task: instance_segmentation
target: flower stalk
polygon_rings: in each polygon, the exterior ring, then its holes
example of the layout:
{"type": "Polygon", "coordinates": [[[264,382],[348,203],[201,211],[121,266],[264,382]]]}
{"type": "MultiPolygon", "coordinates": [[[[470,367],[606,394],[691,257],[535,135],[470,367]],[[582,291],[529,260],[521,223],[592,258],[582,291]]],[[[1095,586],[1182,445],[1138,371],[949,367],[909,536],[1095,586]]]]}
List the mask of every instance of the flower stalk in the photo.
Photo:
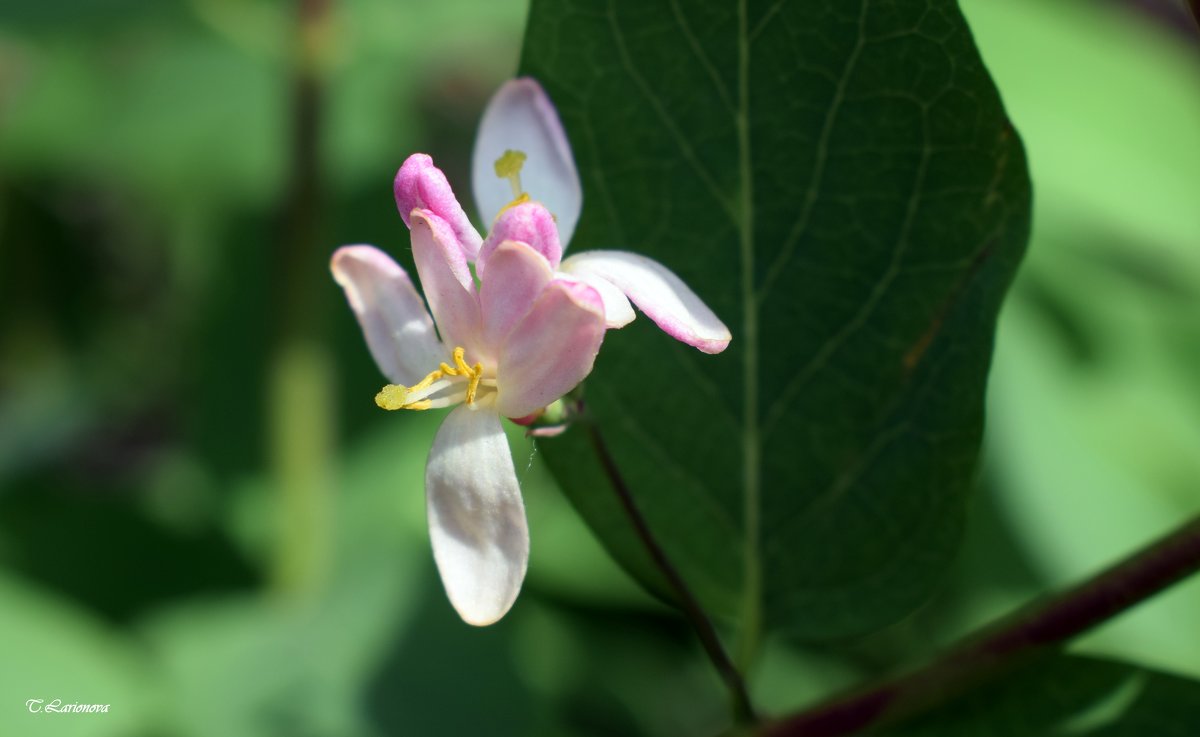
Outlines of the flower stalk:
{"type": "Polygon", "coordinates": [[[713,664],[729,692],[735,722],[740,725],[750,725],[758,720],[743,677],[727,653],[710,619],[649,528],[619,470],[598,428],[590,420],[586,425],[591,443],[609,480],[610,484],[641,543],[668,583],[685,617],[695,632],[706,654],[713,664]]]}

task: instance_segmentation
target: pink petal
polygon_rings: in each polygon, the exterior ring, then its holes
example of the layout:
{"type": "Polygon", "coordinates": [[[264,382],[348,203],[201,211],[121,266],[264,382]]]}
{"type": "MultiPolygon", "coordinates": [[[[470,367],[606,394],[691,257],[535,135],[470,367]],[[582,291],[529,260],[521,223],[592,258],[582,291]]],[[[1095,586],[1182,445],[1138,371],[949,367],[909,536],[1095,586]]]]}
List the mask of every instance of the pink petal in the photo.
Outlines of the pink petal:
{"type": "MultiPolygon", "coordinates": [[[[458,245],[450,226],[435,214],[427,210],[416,209],[412,212],[411,219],[413,254],[422,287],[443,342],[448,348],[463,346],[469,349],[478,346],[481,332],[480,313],[473,278],[464,253],[458,245]]],[[[486,357],[468,354],[468,361],[480,360],[486,357]]]]}
{"type": "Polygon", "coordinates": [[[491,231],[481,247],[476,268],[481,278],[485,275],[489,257],[498,246],[505,241],[518,241],[528,244],[548,261],[551,269],[557,269],[561,260],[562,248],[559,239],[557,226],[552,215],[540,202],[527,202],[507,209],[496,219],[491,231]]]}
{"type": "Polygon", "coordinates": [[[547,285],[528,314],[516,327],[500,349],[497,373],[497,410],[506,417],[524,417],[549,404],[575,387],[590,373],[605,331],[602,299],[594,289],[579,282],[554,280],[547,285]]]}
{"type": "Polygon", "coordinates": [[[371,245],[344,246],[335,252],[331,261],[331,270],[337,283],[341,285],[362,329],[369,348],[382,373],[392,382],[403,384],[415,384],[444,358],[445,351],[435,334],[433,322],[407,274],[391,258],[371,245]]]}
{"type": "Polygon", "coordinates": [[[497,350],[514,328],[530,311],[536,299],[553,277],[553,273],[545,258],[526,243],[506,240],[493,250],[489,258],[489,266],[486,277],[482,278],[480,289],[480,300],[483,324],[484,343],[497,350]]]}
{"type": "Polygon", "coordinates": [[[598,277],[610,282],[618,288],[663,330],[673,337],[706,353],[719,353],[727,347],[731,339],[730,331],[687,285],[667,268],[655,261],[635,253],[620,251],[590,251],[572,256],[562,263],[562,271],[580,278],[598,277]]]}
{"type": "Polygon", "coordinates": [[[484,113],[476,139],[472,160],[473,189],[481,219],[491,219],[514,198],[508,180],[496,177],[494,162],[509,149],[523,152],[528,156],[520,176],[524,190],[534,200],[542,202],[557,219],[562,244],[569,243],[579,217],[582,203],[582,190],[569,143],[555,108],[540,85],[532,78],[519,78],[506,83],[495,93],[484,113]]]}
{"type": "Polygon", "coordinates": [[[508,444],[497,412],[461,405],[448,415],[435,437],[426,468],[427,514],[434,557],[448,597],[463,620],[478,627],[493,624],[509,610],[519,592],[527,568],[529,538],[524,508],[508,444]]]}
{"type": "Polygon", "coordinates": [[[396,175],[394,182],[394,193],[398,209],[405,223],[411,228],[411,214],[414,209],[425,209],[441,217],[451,228],[459,244],[470,261],[478,254],[482,238],[471,224],[466,214],[456,198],[443,172],[435,166],[428,155],[418,153],[408,157],[396,175]]]}

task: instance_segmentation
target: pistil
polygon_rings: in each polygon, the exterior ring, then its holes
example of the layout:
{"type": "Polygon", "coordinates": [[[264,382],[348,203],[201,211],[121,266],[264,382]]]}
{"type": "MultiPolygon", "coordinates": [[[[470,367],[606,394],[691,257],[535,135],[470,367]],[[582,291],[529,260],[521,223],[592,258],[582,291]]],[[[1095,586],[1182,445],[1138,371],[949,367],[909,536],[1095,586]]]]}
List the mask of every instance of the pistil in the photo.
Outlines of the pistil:
{"type": "Polygon", "coordinates": [[[508,179],[513,192],[514,199],[520,199],[524,193],[520,182],[520,172],[527,157],[524,152],[509,149],[505,151],[503,155],[496,160],[494,164],[495,172],[498,178],[508,179]]]}

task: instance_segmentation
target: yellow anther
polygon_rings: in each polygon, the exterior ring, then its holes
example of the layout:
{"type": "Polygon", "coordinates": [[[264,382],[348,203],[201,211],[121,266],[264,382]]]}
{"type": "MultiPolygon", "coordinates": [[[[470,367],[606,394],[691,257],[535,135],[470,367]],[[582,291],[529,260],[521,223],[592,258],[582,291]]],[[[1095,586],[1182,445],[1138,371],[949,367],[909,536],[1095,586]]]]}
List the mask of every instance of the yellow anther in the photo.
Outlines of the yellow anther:
{"type": "Polygon", "coordinates": [[[381,389],[377,394],[375,398],[375,402],[381,409],[388,410],[397,410],[404,407],[408,391],[404,386],[392,384],[388,384],[381,389]]]}
{"type": "Polygon", "coordinates": [[[459,375],[467,376],[469,378],[473,377],[473,372],[470,366],[465,363],[465,350],[461,347],[456,347],[453,352],[453,359],[458,370],[459,375]]]}
{"type": "Polygon", "coordinates": [[[465,400],[466,404],[471,405],[475,399],[479,384],[482,378],[482,363],[476,363],[469,381],[465,400]]]}
{"type": "Polygon", "coordinates": [[[411,387],[393,384],[386,385],[375,397],[376,404],[381,408],[387,410],[411,409],[416,410],[429,408],[429,400],[420,400],[408,403],[408,396],[421,392],[427,389],[435,382],[443,378],[444,372],[440,369],[432,372],[419,382],[411,387]]]}

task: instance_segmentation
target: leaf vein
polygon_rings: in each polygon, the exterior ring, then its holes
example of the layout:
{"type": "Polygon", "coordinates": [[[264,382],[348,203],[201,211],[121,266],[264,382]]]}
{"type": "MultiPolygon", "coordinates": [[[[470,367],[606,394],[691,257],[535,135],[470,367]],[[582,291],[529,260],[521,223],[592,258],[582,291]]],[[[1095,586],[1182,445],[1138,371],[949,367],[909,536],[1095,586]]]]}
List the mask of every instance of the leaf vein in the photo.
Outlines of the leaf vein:
{"type": "Polygon", "coordinates": [[[811,171],[800,213],[790,230],[776,257],[772,262],[758,294],[760,304],[764,301],[785,269],[807,227],[816,203],[829,152],[829,143],[839,114],[845,101],[847,88],[866,42],[866,18],[869,0],[863,0],[858,21],[858,32],[856,44],[849,55],[840,75],[816,143],[816,159],[811,171]]]}
{"type": "Polygon", "coordinates": [[[676,143],[685,159],[713,197],[732,221],[737,222],[737,214],[727,197],[711,174],[701,163],[694,149],[638,70],[630,57],[623,33],[618,22],[614,1],[610,0],[608,7],[608,21],[623,68],[655,112],[660,121],[676,143]]]}
{"type": "Polygon", "coordinates": [[[819,370],[824,367],[832,356],[868,319],[882,300],[896,277],[902,273],[901,262],[907,250],[910,233],[921,198],[929,157],[929,147],[922,147],[922,152],[908,200],[904,219],[887,267],[866,299],[852,318],[836,333],[827,340],[808,363],[792,378],[779,394],[769,409],[764,426],[764,432],[769,434],[785,413],[789,404],[819,370]]]}
{"type": "Polygon", "coordinates": [[[730,115],[737,116],[737,110],[726,86],[715,67],[692,31],[690,25],[677,0],[670,0],[672,10],[690,47],[712,81],[717,92],[730,115]]]}

